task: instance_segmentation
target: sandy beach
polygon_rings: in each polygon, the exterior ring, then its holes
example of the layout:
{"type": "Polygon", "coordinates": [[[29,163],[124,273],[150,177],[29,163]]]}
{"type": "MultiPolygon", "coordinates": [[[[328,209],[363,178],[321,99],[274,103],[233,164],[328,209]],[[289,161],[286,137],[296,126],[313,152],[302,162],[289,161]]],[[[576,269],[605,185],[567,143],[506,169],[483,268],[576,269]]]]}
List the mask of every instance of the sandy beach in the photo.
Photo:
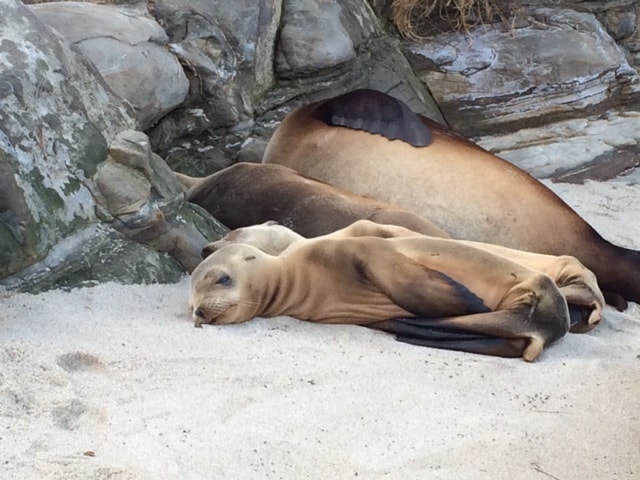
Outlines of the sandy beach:
{"type": "MultiPolygon", "coordinates": [[[[569,335],[546,350],[536,363],[415,347],[397,342],[391,336],[359,327],[314,325],[289,318],[259,319],[237,326],[194,328],[187,309],[188,278],[174,285],[124,286],[110,283],[69,292],[53,291],[37,295],[0,291],[0,479],[345,479],[482,479],[599,480],[640,478],[640,307],[634,303],[622,314],[608,307],[602,324],[586,335],[569,335]]],[[[603,183],[588,182],[584,185],[549,184],[609,240],[640,250],[640,187],[625,178],[603,183]]]]}

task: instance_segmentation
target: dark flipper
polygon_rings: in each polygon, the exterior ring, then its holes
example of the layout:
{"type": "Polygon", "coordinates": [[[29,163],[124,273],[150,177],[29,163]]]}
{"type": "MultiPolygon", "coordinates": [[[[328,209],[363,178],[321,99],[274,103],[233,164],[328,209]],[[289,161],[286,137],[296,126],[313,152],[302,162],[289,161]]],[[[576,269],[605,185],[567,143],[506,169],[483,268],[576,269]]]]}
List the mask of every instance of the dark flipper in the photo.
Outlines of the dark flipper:
{"type": "Polygon", "coordinates": [[[391,96],[375,90],[362,89],[350,92],[327,101],[317,109],[314,116],[319,120],[329,125],[340,126],[382,135],[390,140],[401,140],[417,147],[426,147],[432,143],[432,136],[428,127],[423,123],[418,115],[411,111],[407,105],[391,96]]]}
{"type": "MultiPolygon", "coordinates": [[[[442,328],[424,324],[425,319],[415,318],[404,319],[400,318],[368,325],[372,328],[383,330],[395,334],[397,341],[414,345],[435,348],[504,357],[521,357],[528,341],[522,339],[508,339],[455,328],[442,328]]],[[[426,321],[430,323],[434,320],[430,319],[426,321]]]]}
{"type": "Polygon", "coordinates": [[[434,340],[418,339],[407,337],[397,336],[396,340],[405,343],[420,346],[471,353],[511,358],[516,358],[522,356],[522,351],[526,342],[520,339],[506,339],[495,337],[480,338],[473,340],[434,340]]]}

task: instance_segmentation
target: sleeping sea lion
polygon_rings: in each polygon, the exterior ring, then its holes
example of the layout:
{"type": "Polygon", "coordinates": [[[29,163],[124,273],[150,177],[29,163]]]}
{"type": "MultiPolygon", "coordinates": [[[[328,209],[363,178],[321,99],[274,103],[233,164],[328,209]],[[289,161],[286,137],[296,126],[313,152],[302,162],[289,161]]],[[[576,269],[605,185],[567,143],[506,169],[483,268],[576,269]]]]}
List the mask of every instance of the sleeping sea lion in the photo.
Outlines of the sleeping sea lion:
{"type": "Polygon", "coordinates": [[[291,228],[304,236],[312,237],[332,232],[347,226],[356,220],[367,219],[377,222],[396,224],[427,235],[443,237],[449,237],[446,233],[427,220],[411,212],[348,192],[304,176],[285,166],[248,163],[235,164],[206,177],[197,178],[175,173],[176,177],[185,186],[187,200],[202,207],[230,229],[261,223],[272,220],[291,228]]]}
{"type": "Polygon", "coordinates": [[[263,162],[289,166],[302,173],[347,190],[398,206],[427,218],[454,238],[497,244],[516,249],[553,255],[573,255],[595,273],[603,290],[609,294],[607,300],[624,309],[625,303],[621,297],[640,303],[640,252],[616,246],[605,240],[585,221],[554,193],[532,176],[508,162],[457,135],[433,121],[412,112],[401,102],[385,94],[371,90],[358,90],[331,99],[304,106],[287,115],[268,143],[263,162]]]}
{"type": "Polygon", "coordinates": [[[218,325],[245,322],[257,316],[266,317],[287,315],[307,321],[364,325],[394,333],[399,340],[420,345],[510,357],[519,356],[530,362],[538,358],[545,346],[561,338],[569,329],[569,312],[565,298],[549,276],[503,257],[453,240],[424,236],[392,238],[381,238],[372,236],[333,238],[329,236],[297,241],[277,256],[270,255],[251,245],[241,243],[225,245],[206,258],[194,271],[191,278],[190,305],[196,325],[210,323],[218,325]]]}
{"type": "MultiPolygon", "coordinates": [[[[571,316],[570,332],[575,333],[583,333],[592,329],[601,321],[605,302],[594,274],[581,264],[574,256],[554,256],[520,251],[490,244],[458,240],[457,242],[477,248],[503,257],[537,271],[547,274],[554,281],[569,304],[571,316]]],[[[274,222],[266,222],[262,224],[235,229],[220,239],[206,245],[203,249],[203,257],[207,257],[224,246],[236,243],[249,244],[268,254],[277,256],[291,247],[297,242],[305,239],[294,231],[274,222]]],[[[322,238],[343,238],[369,236],[384,238],[415,237],[421,234],[399,226],[379,224],[365,220],[360,220],[345,228],[331,234],[326,235],[322,238]]]]}

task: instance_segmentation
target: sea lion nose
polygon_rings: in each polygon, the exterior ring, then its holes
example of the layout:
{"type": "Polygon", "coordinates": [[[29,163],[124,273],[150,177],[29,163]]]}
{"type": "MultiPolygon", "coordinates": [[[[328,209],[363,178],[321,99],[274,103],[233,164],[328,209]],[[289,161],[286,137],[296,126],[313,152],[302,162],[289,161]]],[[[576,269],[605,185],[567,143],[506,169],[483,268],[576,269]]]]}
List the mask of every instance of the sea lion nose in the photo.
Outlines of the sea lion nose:
{"type": "Polygon", "coordinates": [[[194,312],[196,316],[204,320],[206,320],[206,317],[205,312],[202,308],[198,307],[194,312]]]}

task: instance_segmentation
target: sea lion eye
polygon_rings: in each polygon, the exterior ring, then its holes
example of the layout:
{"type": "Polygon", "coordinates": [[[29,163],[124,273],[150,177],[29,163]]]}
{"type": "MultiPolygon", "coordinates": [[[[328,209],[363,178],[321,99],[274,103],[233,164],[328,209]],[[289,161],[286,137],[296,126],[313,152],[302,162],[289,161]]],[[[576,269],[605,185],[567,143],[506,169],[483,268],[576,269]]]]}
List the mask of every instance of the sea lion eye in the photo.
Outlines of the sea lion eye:
{"type": "Polygon", "coordinates": [[[222,273],[224,274],[220,274],[216,280],[216,285],[228,286],[231,285],[232,281],[231,277],[229,275],[222,273]]]}

